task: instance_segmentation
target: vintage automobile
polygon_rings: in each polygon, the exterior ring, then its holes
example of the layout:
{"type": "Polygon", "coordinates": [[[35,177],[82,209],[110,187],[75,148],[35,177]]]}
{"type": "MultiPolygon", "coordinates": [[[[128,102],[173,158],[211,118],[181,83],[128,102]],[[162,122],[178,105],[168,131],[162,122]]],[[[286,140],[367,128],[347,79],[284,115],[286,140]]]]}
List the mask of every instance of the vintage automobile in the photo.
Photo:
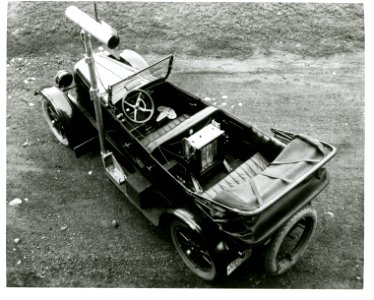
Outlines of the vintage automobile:
{"type": "Polygon", "coordinates": [[[108,24],[93,19],[73,6],[66,10],[67,17],[80,26],[82,39],[86,49],[86,57],[75,64],[73,72],[59,71],[56,76],[55,85],[39,89],[35,94],[42,95],[44,115],[51,130],[60,143],[73,149],[78,157],[99,147],[106,174],[131,203],[135,205],[154,225],[169,226],[173,244],[184,262],[198,277],[210,281],[227,276],[249,257],[254,247],[265,246],[265,269],[272,275],[281,274],[291,268],[304,252],[316,229],[317,215],[310,202],[328,185],[328,174],[324,166],[336,153],[336,149],[331,145],[306,136],[272,129],[275,136],[271,136],[177,87],[167,80],[172,68],[173,54],[150,65],[137,53],[131,50],[113,51],[119,41],[115,31],[108,24]],[[107,49],[92,53],[91,38],[99,40],[107,49]]]}

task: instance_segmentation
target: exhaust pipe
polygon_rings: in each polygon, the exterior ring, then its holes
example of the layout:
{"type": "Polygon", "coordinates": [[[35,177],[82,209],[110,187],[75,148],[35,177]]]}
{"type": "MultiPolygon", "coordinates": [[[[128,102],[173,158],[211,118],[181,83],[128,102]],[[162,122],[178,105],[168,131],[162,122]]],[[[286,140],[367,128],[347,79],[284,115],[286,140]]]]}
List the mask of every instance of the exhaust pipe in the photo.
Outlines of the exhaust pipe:
{"type": "Polygon", "coordinates": [[[116,33],[115,29],[114,29],[105,23],[99,23],[92,18],[90,16],[83,12],[75,6],[70,6],[66,9],[65,14],[68,18],[79,26],[87,33],[108,47],[108,48],[113,49],[117,47],[119,43],[119,38],[116,33]]]}

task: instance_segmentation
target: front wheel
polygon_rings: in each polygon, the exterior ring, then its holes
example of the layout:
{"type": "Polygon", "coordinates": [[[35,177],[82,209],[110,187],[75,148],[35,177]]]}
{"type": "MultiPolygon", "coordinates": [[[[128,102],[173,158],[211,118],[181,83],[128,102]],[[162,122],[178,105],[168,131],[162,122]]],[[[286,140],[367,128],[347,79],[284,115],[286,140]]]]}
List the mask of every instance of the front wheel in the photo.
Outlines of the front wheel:
{"type": "Polygon", "coordinates": [[[217,279],[221,276],[220,267],[210,249],[204,240],[201,234],[192,229],[182,221],[176,220],[171,225],[171,235],[172,241],[177,251],[186,265],[190,268],[191,271],[201,278],[208,281],[213,281],[217,279]]]}
{"type": "Polygon", "coordinates": [[[268,245],[265,254],[265,270],[272,275],[278,275],[282,274],[291,268],[298,260],[304,252],[316,230],[317,218],[317,211],[309,206],[302,209],[298,212],[287,222],[285,226],[279,230],[268,245]]]}
{"type": "Polygon", "coordinates": [[[43,110],[45,118],[50,129],[59,142],[65,146],[69,146],[68,132],[68,128],[67,128],[69,124],[66,123],[66,120],[63,119],[58,110],[55,106],[51,101],[47,99],[43,99],[43,110]]]}

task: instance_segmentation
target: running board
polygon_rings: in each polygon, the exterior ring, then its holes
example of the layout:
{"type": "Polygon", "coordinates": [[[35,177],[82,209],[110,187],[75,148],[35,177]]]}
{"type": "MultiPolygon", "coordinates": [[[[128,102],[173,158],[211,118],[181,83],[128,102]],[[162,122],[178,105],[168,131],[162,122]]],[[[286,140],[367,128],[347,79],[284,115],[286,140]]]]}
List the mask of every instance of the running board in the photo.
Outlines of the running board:
{"type": "Polygon", "coordinates": [[[112,153],[108,151],[108,153],[101,154],[104,167],[107,174],[114,182],[120,185],[121,184],[125,181],[127,177],[119,164],[112,153]]]}
{"type": "Polygon", "coordinates": [[[129,174],[125,184],[118,184],[107,172],[107,175],[113,184],[120,190],[127,200],[147,218],[153,225],[158,226],[160,225],[161,216],[166,212],[166,208],[157,208],[159,207],[152,208],[148,208],[144,209],[140,207],[139,198],[140,190],[143,190],[149,184],[145,178],[142,175],[134,173],[135,174],[129,174]],[[145,179],[145,181],[141,180],[145,179]]]}

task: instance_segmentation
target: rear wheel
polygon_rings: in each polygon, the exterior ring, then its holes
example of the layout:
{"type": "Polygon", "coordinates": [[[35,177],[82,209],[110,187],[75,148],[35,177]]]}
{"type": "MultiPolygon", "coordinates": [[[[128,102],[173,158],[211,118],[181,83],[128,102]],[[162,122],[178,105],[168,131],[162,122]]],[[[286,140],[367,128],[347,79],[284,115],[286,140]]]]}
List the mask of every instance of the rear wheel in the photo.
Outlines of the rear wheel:
{"type": "Polygon", "coordinates": [[[52,132],[57,139],[60,143],[66,146],[69,146],[68,131],[68,125],[58,112],[58,110],[50,100],[44,98],[43,101],[43,110],[46,121],[52,132]]]}
{"type": "Polygon", "coordinates": [[[268,273],[272,275],[279,275],[290,269],[299,259],[306,249],[313,235],[314,235],[317,223],[317,214],[316,210],[310,207],[305,207],[297,213],[288,221],[284,227],[279,230],[268,245],[265,255],[265,267],[268,273]]]}
{"type": "Polygon", "coordinates": [[[171,225],[171,236],[174,246],[184,262],[196,275],[205,280],[210,281],[218,279],[221,275],[220,268],[209,247],[205,242],[201,234],[191,229],[188,225],[181,221],[175,220],[171,225]]]}

